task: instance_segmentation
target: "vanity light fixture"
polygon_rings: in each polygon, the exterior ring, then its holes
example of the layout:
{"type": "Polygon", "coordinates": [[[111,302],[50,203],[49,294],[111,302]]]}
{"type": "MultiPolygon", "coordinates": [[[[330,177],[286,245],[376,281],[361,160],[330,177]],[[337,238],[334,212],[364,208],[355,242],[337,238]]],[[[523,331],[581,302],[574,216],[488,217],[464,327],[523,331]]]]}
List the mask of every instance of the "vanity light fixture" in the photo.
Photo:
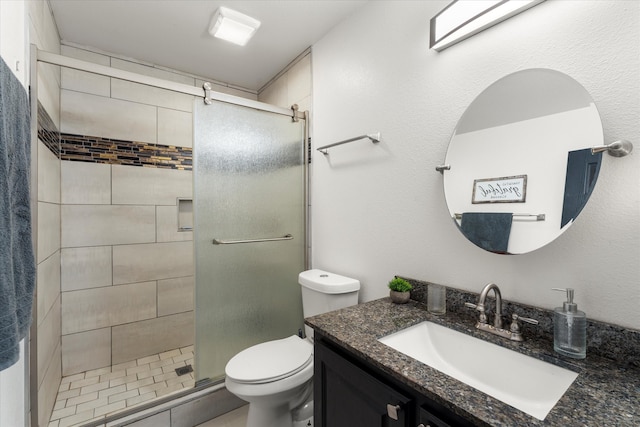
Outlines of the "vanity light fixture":
{"type": "Polygon", "coordinates": [[[455,0],[430,20],[430,48],[440,51],[450,46],[474,35],[492,26],[540,3],[545,0],[455,0]]]}
{"type": "Polygon", "coordinates": [[[220,7],[215,11],[208,30],[211,35],[241,46],[244,46],[255,33],[260,26],[261,22],[249,16],[225,7],[220,7]]]}

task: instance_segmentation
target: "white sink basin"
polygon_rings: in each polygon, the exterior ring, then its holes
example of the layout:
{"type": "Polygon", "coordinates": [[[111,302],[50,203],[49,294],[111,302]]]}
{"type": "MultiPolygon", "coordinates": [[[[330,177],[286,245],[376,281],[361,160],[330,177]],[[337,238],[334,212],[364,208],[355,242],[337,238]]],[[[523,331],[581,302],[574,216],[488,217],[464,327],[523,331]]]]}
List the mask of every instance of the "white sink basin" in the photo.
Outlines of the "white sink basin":
{"type": "Polygon", "coordinates": [[[579,374],[574,372],[447,328],[431,322],[426,321],[379,339],[384,344],[481,391],[542,421],[579,374]]]}

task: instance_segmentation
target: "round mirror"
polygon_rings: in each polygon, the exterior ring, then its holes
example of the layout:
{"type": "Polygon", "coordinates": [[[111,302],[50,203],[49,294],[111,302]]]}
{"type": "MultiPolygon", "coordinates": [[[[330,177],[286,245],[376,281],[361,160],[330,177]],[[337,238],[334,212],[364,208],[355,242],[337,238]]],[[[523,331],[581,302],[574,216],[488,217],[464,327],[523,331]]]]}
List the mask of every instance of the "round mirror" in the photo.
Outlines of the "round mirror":
{"type": "Polygon", "coordinates": [[[476,246],[495,253],[518,254],[530,252],[554,240],[571,225],[586,203],[596,183],[603,153],[592,154],[590,148],[603,145],[603,131],[599,114],[591,97],[581,85],[565,74],[550,69],[528,69],[511,74],[495,82],[481,93],[468,107],[459,121],[450,141],[445,162],[451,168],[444,171],[444,191],[449,212],[460,230],[476,246]]]}

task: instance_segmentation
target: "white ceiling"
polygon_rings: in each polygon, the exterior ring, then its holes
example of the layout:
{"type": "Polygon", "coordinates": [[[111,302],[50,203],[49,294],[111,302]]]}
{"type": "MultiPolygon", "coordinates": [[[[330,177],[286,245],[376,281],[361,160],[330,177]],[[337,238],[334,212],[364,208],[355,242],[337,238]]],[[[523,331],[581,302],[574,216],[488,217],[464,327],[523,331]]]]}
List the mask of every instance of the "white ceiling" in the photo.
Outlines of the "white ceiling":
{"type": "Polygon", "coordinates": [[[86,46],[185,72],[254,90],[258,90],[308,47],[317,41],[333,27],[364,4],[368,0],[257,0],[251,1],[231,0],[50,0],[54,16],[63,42],[86,46]],[[211,37],[207,32],[212,15],[219,6],[225,6],[258,19],[262,24],[255,36],[246,46],[242,47],[211,37]]]}

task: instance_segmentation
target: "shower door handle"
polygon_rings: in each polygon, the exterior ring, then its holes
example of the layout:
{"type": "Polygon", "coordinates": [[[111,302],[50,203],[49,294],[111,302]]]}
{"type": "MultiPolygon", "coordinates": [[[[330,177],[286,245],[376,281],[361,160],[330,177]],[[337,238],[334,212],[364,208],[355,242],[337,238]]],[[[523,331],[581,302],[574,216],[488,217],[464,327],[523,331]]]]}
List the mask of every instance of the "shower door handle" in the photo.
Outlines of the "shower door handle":
{"type": "Polygon", "coordinates": [[[273,241],[292,240],[293,236],[291,234],[287,234],[281,237],[268,238],[252,239],[231,240],[215,239],[214,238],[212,243],[215,245],[219,245],[234,244],[245,243],[268,242],[273,241]]]}

